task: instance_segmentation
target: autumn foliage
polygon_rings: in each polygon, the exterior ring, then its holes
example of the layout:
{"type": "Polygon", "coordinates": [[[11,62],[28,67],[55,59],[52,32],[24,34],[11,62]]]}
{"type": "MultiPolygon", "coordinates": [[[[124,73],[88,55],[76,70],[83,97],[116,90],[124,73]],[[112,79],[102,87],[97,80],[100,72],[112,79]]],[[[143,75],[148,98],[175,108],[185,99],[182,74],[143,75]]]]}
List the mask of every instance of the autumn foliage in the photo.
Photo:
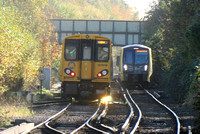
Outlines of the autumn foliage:
{"type": "Polygon", "coordinates": [[[25,90],[29,90],[34,87],[38,80],[37,77],[41,67],[51,67],[51,63],[53,59],[58,59],[55,57],[59,56],[59,55],[56,43],[56,38],[53,25],[49,21],[47,17],[44,13],[46,1],[42,0],[28,1],[17,1],[7,0],[4,4],[0,9],[0,62],[0,94],[8,90],[19,90],[23,88],[25,90]],[[53,53],[56,52],[57,54],[53,53]]]}
{"type": "Polygon", "coordinates": [[[49,4],[59,15],[58,17],[66,19],[76,19],[103,20],[139,20],[138,15],[138,11],[134,11],[129,7],[127,6],[123,0],[49,0],[48,6],[49,4]]]}
{"type": "Polygon", "coordinates": [[[59,65],[60,55],[61,49],[61,45],[56,44],[57,38],[56,34],[54,31],[54,27],[50,20],[54,18],[73,19],[88,19],[109,20],[113,19],[118,20],[137,20],[137,12],[134,12],[121,0],[54,0],[0,0],[1,7],[0,8],[0,95],[6,91],[15,90],[13,91],[22,90],[34,90],[38,82],[38,75],[44,66],[45,67],[53,68],[53,70],[57,70],[59,65]]]}

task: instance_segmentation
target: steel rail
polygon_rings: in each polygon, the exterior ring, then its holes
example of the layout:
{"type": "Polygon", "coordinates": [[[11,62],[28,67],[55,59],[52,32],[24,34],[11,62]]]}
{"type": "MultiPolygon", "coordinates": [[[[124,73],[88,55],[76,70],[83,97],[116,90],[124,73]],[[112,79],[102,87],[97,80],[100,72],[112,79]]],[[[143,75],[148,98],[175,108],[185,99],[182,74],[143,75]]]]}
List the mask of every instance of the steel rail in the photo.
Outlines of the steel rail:
{"type": "Polygon", "coordinates": [[[106,116],[108,109],[108,103],[106,103],[105,106],[104,110],[102,112],[98,117],[96,122],[101,124],[100,125],[100,126],[110,130],[114,133],[118,131],[119,130],[115,128],[104,124],[100,123],[101,118],[106,116]]]}
{"type": "Polygon", "coordinates": [[[100,121],[103,116],[104,118],[107,113],[108,109],[108,102],[107,104],[106,102],[105,107],[101,114],[98,116],[97,121],[98,123],[100,121]]]}
{"type": "Polygon", "coordinates": [[[106,124],[100,124],[102,128],[103,127],[107,129],[108,129],[114,133],[116,133],[118,130],[118,128],[113,127],[105,125],[106,124]]]}
{"type": "Polygon", "coordinates": [[[108,132],[104,131],[92,126],[92,125],[89,124],[89,120],[86,124],[88,128],[89,126],[89,128],[101,133],[106,134],[110,134],[108,132]]]}
{"type": "Polygon", "coordinates": [[[58,102],[56,103],[52,103],[40,104],[35,104],[30,107],[32,108],[45,107],[49,106],[61,104],[58,102]]]}
{"type": "MultiPolygon", "coordinates": [[[[128,117],[125,122],[121,128],[121,129],[123,132],[127,129],[130,124],[131,119],[134,114],[134,112],[133,108],[131,104],[126,96],[125,92],[123,95],[126,100],[126,101],[128,104],[130,108],[130,112],[128,117]]],[[[122,87],[121,86],[121,90],[124,91],[122,87]]]]}
{"type": "Polygon", "coordinates": [[[61,134],[65,134],[65,133],[54,128],[49,125],[50,121],[45,123],[45,127],[46,127],[55,133],[61,134]]]}
{"type": "Polygon", "coordinates": [[[142,113],[139,107],[132,98],[128,90],[126,88],[126,91],[129,96],[129,97],[134,105],[135,105],[138,111],[138,115],[139,113],[137,121],[134,127],[130,133],[130,134],[134,134],[139,125],[140,121],[142,117],[142,113]]]}
{"type": "MultiPolygon", "coordinates": [[[[97,115],[98,111],[96,111],[95,115],[88,120],[86,124],[88,128],[89,127],[91,129],[96,130],[94,131],[100,132],[106,134],[110,134],[108,132],[104,131],[92,126],[92,125],[89,124],[90,121],[94,119],[97,115]]],[[[98,120],[102,119],[100,118],[106,115],[107,113],[108,105],[106,104],[104,109],[100,115],[99,116],[97,120],[98,120]]]]}
{"type": "MultiPolygon", "coordinates": [[[[127,95],[123,93],[123,95],[126,100],[126,101],[128,104],[130,108],[130,113],[128,117],[125,122],[121,128],[122,131],[126,131],[124,130],[129,126],[131,118],[132,118],[133,115],[134,117],[134,111],[132,106],[128,100],[126,96],[127,95]]],[[[121,85],[117,79],[116,81],[119,85],[121,87],[121,91],[124,92],[124,90],[122,86],[121,85]]]]}
{"type": "Polygon", "coordinates": [[[162,103],[157,99],[149,92],[145,89],[144,89],[147,94],[148,94],[156,101],[161,105],[165,107],[165,108],[171,112],[176,119],[177,127],[177,134],[180,134],[180,123],[179,118],[176,114],[175,112],[174,112],[168,107],[164,104],[162,103]]]}
{"type": "Polygon", "coordinates": [[[96,117],[98,112],[100,109],[101,103],[99,103],[99,105],[96,111],[86,122],[76,129],[71,132],[70,134],[75,134],[76,133],[85,126],[87,125],[88,127],[93,129],[97,131],[103,133],[108,133],[100,130],[96,130],[97,129],[89,125],[89,123],[92,119],[96,117]]]}
{"type": "Polygon", "coordinates": [[[34,127],[23,132],[20,134],[25,134],[29,133],[33,130],[37,128],[38,128],[51,120],[64,113],[66,109],[67,111],[68,107],[72,104],[70,102],[66,107],[56,114],[52,116],[45,121],[39,124],[34,127]]]}
{"type": "Polygon", "coordinates": [[[33,103],[33,105],[38,105],[47,104],[51,103],[50,104],[54,103],[52,104],[56,103],[57,105],[57,103],[66,102],[66,101],[61,100],[58,100],[54,101],[45,101],[33,103]]]}

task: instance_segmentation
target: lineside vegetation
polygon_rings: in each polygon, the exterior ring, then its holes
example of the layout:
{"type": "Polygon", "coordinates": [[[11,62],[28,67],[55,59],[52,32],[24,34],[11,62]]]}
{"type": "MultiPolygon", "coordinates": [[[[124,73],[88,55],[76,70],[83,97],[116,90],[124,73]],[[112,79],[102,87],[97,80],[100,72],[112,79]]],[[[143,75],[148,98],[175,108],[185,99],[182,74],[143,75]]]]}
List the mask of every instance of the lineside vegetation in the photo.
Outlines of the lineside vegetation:
{"type": "Polygon", "coordinates": [[[154,71],[153,80],[156,85],[160,88],[164,88],[169,94],[173,94],[175,100],[187,105],[192,105],[195,101],[196,109],[200,109],[199,99],[200,87],[200,49],[200,0],[159,0],[159,3],[152,6],[152,9],[145,18],[147,22],[145,28],[146,30],[145,35],[146,45],[151,47],[153,51],[154,67],[154,71]]]}
{"type": "MultiPolygon", "coordinates": [[[[57,38],[53,25],[49,19],[57,18],[70,19],[103,19],[130,20],[137,19],[138,15],[137,11],[133,12],[122,0],[76,0],[76,2],[73,0],[0,0],[0,109],[5,109],[0,111],[0,126],[5,126],[9,124],[7,117],[22,116],[18,112],[17,116],[12,113],[6,113],[9,111],[26,111],[29,115],[23,114],[24,117],[32,114],[28,109],[24,110],[24,107],[17,106],[17,110],[12,109],[16,109],[15,100],[10,99],[8,106],[5,102],[10,97],[7,92],[14,91],[37,91],[36,85],[39,85],[38,74],[45,67],[52,68],[53,75],[52,82],[57,79],[59,66],[61,47],[60,45],[56,44],[57,38]]],[[[25,100],[21,100],[22,103],[25,100]]]]}

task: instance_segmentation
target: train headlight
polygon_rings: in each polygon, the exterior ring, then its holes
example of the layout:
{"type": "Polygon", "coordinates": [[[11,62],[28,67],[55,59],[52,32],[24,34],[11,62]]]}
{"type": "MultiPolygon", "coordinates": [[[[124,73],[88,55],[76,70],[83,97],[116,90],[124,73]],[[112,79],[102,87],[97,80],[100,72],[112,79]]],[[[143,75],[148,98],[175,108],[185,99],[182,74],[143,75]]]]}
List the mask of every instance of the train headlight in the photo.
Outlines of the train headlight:
{"type": "Polygon", "coordinates": [[[66,68],[65,71],[66,74],[71,76],[73,77],[77,74],[68,68],[66,68]]]}
{"type": "Polygon", "coordinates": [[[147,71],[148,69],[148,65],[145,65],[144,67],[144,71],[147,71]]]}
{"type": "Polygon", "coordinates": [[[65,73],[69,75],[71,71],[70,69],[65,69],[65,73]]]}
{"type": "Polygon", "coordinates": [[[128,66],[126,64],[123,66],[125,71],[129,70],[128,69],[128,66]]]}
{"type": "Polygon", "coordinates": [[[108,74],[108,70],[104,69],[106,70],[103,70],[96,75],[99,77],[100,77],[104,76],[108,74]]]}
{"type": "Polygon", "coordinates": [[[102,73],[103,76],[107,75],[107,71],[105,70],[103,70],[102,73]]]}

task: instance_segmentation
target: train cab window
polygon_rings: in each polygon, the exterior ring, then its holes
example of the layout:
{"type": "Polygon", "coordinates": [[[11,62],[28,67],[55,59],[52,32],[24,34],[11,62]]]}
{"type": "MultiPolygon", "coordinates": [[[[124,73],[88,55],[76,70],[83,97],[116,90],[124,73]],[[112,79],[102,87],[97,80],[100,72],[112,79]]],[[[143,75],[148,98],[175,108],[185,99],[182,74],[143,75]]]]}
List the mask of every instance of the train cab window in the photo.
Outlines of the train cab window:
{"type": "Polygon", "coordinates": [[[136,51],[135,54],[135,62],[136,66],[138,64],[148,64],[148,57],[149,59],[148,55],[148,51],[146,50],[142,50],[144,51],[136,51]]]}
{"type": "Polygon", "coordinates": [[[79,45],[80,41],[79,40],[67,39],[65,41],[65,51],[64,52],[66,61],[67,60],[77,60],[78,58],[79,49],[79,45]]]}
{"type": "Polygon", "coordinates": [[[66,56],[66,59],[69,60],[75,60],[77,57],[77,50],[76,46],[66,46],[66,51],[65,49],[66,54],[65,52],[66,56]]]}
{"type": "Polygon", "coordinates": [[[100,61],[108,61],[109,57],[109,50],[108,46],[103,46],[99,45],[97,48],[97,60],[100,61]]]}
{"type": "Polygon", "coordinates": [[[133,58],[133,51],[131,49],[130,51],[129,50],[125,51],[124,55],[125,53],[124,57],[125,55],[124,59],[125,57],[124,64],[127,64],[132,65],[133,63],[132,56],[133,58]]]}
{"type": "Polygon", "coordinates": [[[88,46],[86,44],[83,48],[83,60],[91,60],[91,49],[92,51],[91,46],[88,46]]]}

